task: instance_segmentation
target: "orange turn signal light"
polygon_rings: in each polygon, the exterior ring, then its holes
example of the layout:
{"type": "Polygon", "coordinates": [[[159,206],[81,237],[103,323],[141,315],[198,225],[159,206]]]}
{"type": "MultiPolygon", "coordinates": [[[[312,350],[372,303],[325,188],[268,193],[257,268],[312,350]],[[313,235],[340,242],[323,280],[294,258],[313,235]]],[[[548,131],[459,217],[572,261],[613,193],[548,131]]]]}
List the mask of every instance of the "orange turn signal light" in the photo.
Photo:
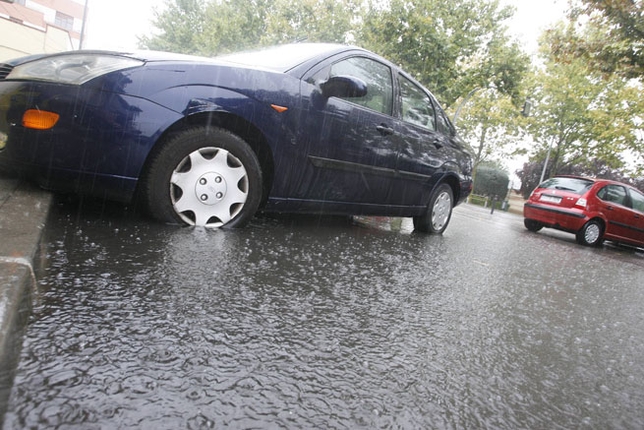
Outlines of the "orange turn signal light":
{"type": "Polygon", "coordinates": [[[282,113],[288,110],[288,107],[278,105],[274,104],[271,104],[271,107],[276,111],[279,113],[282,113]]]}
{"type": "Polygon", "coordinates": [[[35,129],[40,130],[44,130],[51,129],[57,122],[60,116],[57,114],[52,112],[35,109],[28,109],[23,115],[22,121],[22,125],[27,128],[35,129]]]}

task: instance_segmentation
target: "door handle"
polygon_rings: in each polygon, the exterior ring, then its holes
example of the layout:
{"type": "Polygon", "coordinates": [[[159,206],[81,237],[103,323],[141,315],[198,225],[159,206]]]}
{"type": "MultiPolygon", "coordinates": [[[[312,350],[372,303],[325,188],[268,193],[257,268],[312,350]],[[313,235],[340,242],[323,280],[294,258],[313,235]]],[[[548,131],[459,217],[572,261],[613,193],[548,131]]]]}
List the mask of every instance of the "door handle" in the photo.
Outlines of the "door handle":
{"type": "Polygon", "coordinates": [[[389,127],[385,124],[380,124],[382,125],[377,126],[376,129],[382,136],[386,136],[394,134],[394,129],[389,127]]]}
{"type": "Polygon", "coordinates": [[[441,142],[439,138],[434,138],[431,143],[438,149],[442,148],[444,146],[442,142],[441,142]]]}

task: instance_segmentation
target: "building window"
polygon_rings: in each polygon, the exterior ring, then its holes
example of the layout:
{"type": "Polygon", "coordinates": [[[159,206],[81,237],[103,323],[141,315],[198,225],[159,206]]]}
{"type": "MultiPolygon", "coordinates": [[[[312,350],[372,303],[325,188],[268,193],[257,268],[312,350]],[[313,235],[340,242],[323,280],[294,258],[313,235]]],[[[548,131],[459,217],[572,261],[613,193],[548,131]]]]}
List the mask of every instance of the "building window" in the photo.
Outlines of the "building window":
{"type": "Polygon", "coordinates": [[[56,12],[55,23],[55,25],[66,30],[73,30],[74,18],[71,16],[64,14],[60,12],[56,12]]]}

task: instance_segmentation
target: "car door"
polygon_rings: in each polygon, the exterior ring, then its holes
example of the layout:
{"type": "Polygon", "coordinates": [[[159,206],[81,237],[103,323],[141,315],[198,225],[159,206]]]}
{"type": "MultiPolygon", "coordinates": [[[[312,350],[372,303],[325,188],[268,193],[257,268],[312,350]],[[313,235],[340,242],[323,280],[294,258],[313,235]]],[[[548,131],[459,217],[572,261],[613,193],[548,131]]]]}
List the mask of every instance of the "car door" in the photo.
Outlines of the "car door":
{"type": "Polygon", "coordinates": [[[629,192],[631,207],[632,208],[633,234],[636,241],[640,246],[644,246],[644,194],[638,191],[633,189],[629,189],[628,192],[629,192]]]}
{"type": "Polygon", "coordinates": [[[638,222],[637,214],[630,206],[630,197],[625,186],[614,184],[608,184],[597,192],[597,196],[599,199],[600,209],[605,215],[607,219],[606,232],[607,239],[612,239],[617,240],[622,239],[637,240],[638,235],[637,220],[638,222]]]}
{"type": "Polygon", "coordinates": [[[444,169],[445,154],[449,151],[449,138],[440,130],[444,125],[439,109],[427,92],[405,76],[399,74],[398,81],[400,92],[400,116],[401,120],[398,126],[398,138],[400,142],[400,151],[397,164],[400,181],[394,185],[397,190],[395,203],[402,205],[420,205],[427,200],[437,174],[444,169]]]}
{"type": "Polygon", "coordinates": [[[302,200],[373,205],[387,205],[390,201],[391,180],[394,176],[397,152],[394,131],[395,121],[392,115],[394,91],[392,70],[388,65],[364,55],[350,55],[320,66],[304,79],[302,92],[303,108],[298,146],[304,151],[299,154],[302,165],[301,177],[294,181],[291,195],[302,200]],[[362,97],[323,97],[320,88],[320,84],[335,76],[351,76],[367,83],[367,95],[362,97]]]}

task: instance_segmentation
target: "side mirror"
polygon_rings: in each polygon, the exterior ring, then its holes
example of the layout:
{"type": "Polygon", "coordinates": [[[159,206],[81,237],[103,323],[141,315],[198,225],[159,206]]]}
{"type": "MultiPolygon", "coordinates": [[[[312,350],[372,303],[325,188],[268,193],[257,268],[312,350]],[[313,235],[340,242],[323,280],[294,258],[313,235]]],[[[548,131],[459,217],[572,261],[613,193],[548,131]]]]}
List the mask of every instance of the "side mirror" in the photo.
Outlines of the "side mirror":
{"type": "Polygon", "coordinates": [[[359,97],[364,97],[367,93],[367,84],[360,79],[350,76],[340,75],[342,76],[335,76],[320,84],[322,95],[327,98],[332,97],[348,98],[359,97]]]}

